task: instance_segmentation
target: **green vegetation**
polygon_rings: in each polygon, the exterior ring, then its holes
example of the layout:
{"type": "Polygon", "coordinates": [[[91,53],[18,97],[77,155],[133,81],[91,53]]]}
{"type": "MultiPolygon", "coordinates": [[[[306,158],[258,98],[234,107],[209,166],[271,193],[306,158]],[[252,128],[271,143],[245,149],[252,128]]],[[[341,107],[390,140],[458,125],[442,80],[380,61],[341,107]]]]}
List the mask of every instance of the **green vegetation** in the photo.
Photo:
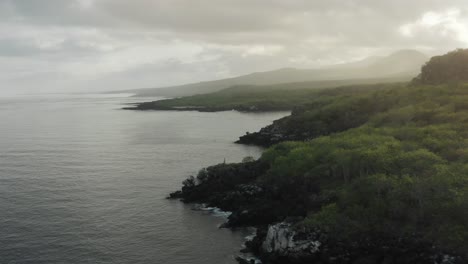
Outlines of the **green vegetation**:
{"type": "MultiPolygon", "coordinates": [[[[251,143],[280,142],[267,149],[259,160],[236,164],[222,164],[210,169],[209,176],[203,171],[177,195],[189,202],[205,202],[234,212],[229,221],[230,225],[263,225],[294,218],[294,228],[301,233],[314,234],[335,262],[321,259],[322,263],[351,263],[348,259],[375,258],[373,263],[441,263],[440,259],[436,261],[433,257],[446,255],[457,256],[452,263],[466,263],[468,255],[468,85],[455,80],[439,85],[400,85],[372,86],[319,90],[309,97],[302,96],[304,100],[291,114],[258,132],[247,135],[251,143]],[[208,197],[191,199],[200,191],[208,197]],[[237,172],[225,174],[225,170],[237,172]],[[230,184],[222,184],[227,179],[230,184]],[[286,141],[292,138],[299,141],[286,141]],[[249,173],[242,172],[246,167],[249,173]]],[[[434,59],[422,70],[430,68],[442,59],[434,59]]],[[[448,53],[449,58],[456,53],[448,53]]]]}
{"type": "Polygon", "coordinates": [[[238,171],[246,166],[242,164],[226,164],[210,169],[212,177],[207,177],[203,171],[186,190],[191,190],[186,194],[202,193],[208,197],[187,200],[208,203],[234,212],[231,225],[264,224],[280,221],[292,216],[302,218],[296,225],[298,229],[319,230],[329,238],[329,243],[348,243],[357,247],[377,248],[390,247],[397,241],[404,240],[407,246],[414,242],[416,247],[429,250],[435,248],[454,255],[464,255],[468,250],[468,114],[468,85],[451,84],[435,86],[410,86],[396,85],[375,90],[370,87],[349,93],[346,89],[327,90],[328,95],[323,94],[313,99],[315,103],[304,106],[275,125],[285,131],[313,135],[313,139],[306,141],[284,142],[267,149],[258,161],[246,163],[254,175],[238,171]],[[261,190],[242,202],[239,197],[245,197],[239,187],[247,184],[261,190]],[[224,184],[221,180],[234,179],[225,175],[237,175],[236,184],[224,184]],[[234,169],[238,172],[226,174],[234,169]],[[235,212],[252,212],[240,214],[235,212]]]}
{"type": "Polygon", "coordinates": [[[449,82],[468,81],[468,49],[458,49],[441,56],[436,56],[434,57],[422,67],[421,74],[416,77],[413,81],[416,84],[443,84],[449,82]]]}
{"type": "MultiPolygon", "coordinates": [[[[429,130],[413,131],[421,137],[402,141],[396,138],[394,131],[362,128],[328,137],[322,137],[307,143],[298,144],[283,154],[276,153],[275,147],[264,155],[271,163],[271,168],[261,179],[269,185],[288,193],[293,191],[303,199],[309,216],[301,223],[310,228],[328,232],[333,238],[351,242],[357,237],[367,236],[372,237],[377,234],[381,237],[402,238],[416,235],[434,243],[440,248],[460,253],[468,251],[468,215],[466,210],[468,205],[468,191],[467,166],[461,162],[449,162],[449,159],[464,160],[463,154],[454,157],[452,153],[443,156],[442,152],[457,152],[457,150],[443,149],[439,152],[434,152],[425,146],[427,141],[438,143],[445,140],[452,144],[465,143],[426,134],[429,130]],[[303,188],[310,185],[310,189],[303,188]]],[[[436,128],[434,132],[444,134],[452,134],[457,132],[436,128]]]]}
{"type": "MultiPolygon", "coordinates": [[[[322,100],[325,98],[331,98],[337,95],[344,96],[360,91],[370,89],[378,89],[385,85],[368,85],[350,86],[334,89],[321,89],[323,86],[314,87],[312,83],[293,83],[270,86],[236,86],[214,93],[162,100],[138,104],[135,108],[129,109],[146,110],[175,110],[184,111],[191,110],[212,112],[210,111],[220,111],[235,110],[249,112],[278,111],[291,110],[304,105],[311,104],[318,100],[322,100]]],[[[341,82],[330,82],[329,85],[333,84],[337,85],[341,82]]]]}
{"type": "Polygon", "coordinates": [[[345,239],[360,234],[376,234],[401,237],[417,234],[434,242],[441,247],[460,252],[468,252],[468,164],[468,85],[445,85],[440,86],[406,87],[391,88],[375,92],[366,92],[349,97],[330,101],[308,109],[300,114],[285,119],[283,125],[297,124],[300,129],[316,131],[324,135],[340,130],[346,131],[328,136],[322,136],[307,142],[287,142],[276,145],[266,151],[260,159],[270,163],[270,169],[257,180],[286,196],[292,192],[303,199],[308,215],[302,224],[333,232],[333,236],[345,239]],[[336,116],[345,116],[349,125],[336,121],[336,116]],[[335,123],[345,126],[335,128],[335,123]]]}

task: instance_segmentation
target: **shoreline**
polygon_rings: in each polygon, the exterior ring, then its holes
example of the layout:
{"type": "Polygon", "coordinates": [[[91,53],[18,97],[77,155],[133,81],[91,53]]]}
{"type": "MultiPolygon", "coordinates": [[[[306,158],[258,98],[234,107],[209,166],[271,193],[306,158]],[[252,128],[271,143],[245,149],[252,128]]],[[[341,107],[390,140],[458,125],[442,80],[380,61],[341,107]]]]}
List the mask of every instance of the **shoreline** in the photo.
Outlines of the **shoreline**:
{"type": "Polygon", "coordinates": [[[405,264],[415,263],[464,264],[468,260],[466,224],[468,218],[463,209],[467,203],[466,159],[466,134],[466,85],[448,84],[431,86],[396,86],[377,90],[369,89],[353,94],[339,90],[331,91],[331,96],[319,98],[306,107],[292,111],[291,115],[278,120],[256,132],[241,136],[237,143],[265,146],[269,147],[258,160],[248,160],[241,163],[221,164],[208,167],[183,182],[181,190],[171,194],[171,198],[179,198],[185,203],[203,203],[232,213],[224,227],[236,227],[255,226],[258,231],[254,239],[247,243],[248,248],[266,264],[340,263],[405,264]]]}
{"type": "MultiPolygon", "coordinates": [[[[235,231],[239,229],[252,230],[250,234],[246,236],[238,254],[235,258],[239,264],[291,264],[318,263],[381,263],[367,261],[377,261],[374,256],[368,256],[367,250],[353,245],[341,245],[342,249],[336,249],[334,244],[330,244],[330,237],[318,230],[309,230],[297,227],[298,222],[302,221],[303,217],[287,217],[282,221],[274,221],[268,220],[260,224],[254,222],[257,219],[247,216],[252,213],[260,218],[264,211],[256,212],[243,210],[223,211],[223,201],[219,202],[220,207],[207,203],[190,202],[184,199],[182,193],[174,192],[175,196],[166,199],[176,199],[181,202],[194,205],[192,210],[210,212],[210,217],[221,217],[227,221],[217,228],[225,228],[235,231]],[[348,253],[343,254],[343,250],[348,253]]],[[[388,263],[408,264],[421,262],[412,262],[413,257],[398,256],[403,252],[414,251],[437,264],[460,264],[464,263],[461,257],[449,254],[423,242],[419,242],[417,238],[407,238],[394,244],[401,248],[395,256],[401,261],[388,263]]],[[[216,198],[222,200],[225,198],[217,196],[216,198]]],[[[243,185],[244,190],[249,186],[243,185]]],[[[240,196],[247,193],[240,193],[240,196]]]]}
{"type": "MultiPolygon", "coordinates": [[[[182,189],[170,194],[169,199],[177,199],[183,203],[194,204],[202,204],[201,210],[223,213],[227,220],[220,228],[228,228],[232,230],[239,228],[255,228],[256,232],[251,240],[246,240],[236,260],[241,264],[263,263],[268,264],[338,263],[362,263],[381,263],[365,261],[377,261],[378,255],[369,255],[369,248],[362,248],[359,244],[353,245],[346,245],[320,230],[313,230],[301,227],[301,222],[306,218],[305,214],[290,214],[287,210],[282,213],[274,212],[275,208],[289,207],[289,202],[277,204],[269,198],[262,186],[257,184],[258,177],[270,169],[268,165],[260,159],[253,161],[230,164],[219,164],[206,168],[195,179],[193,176],[184,181],[182,189]]],[[[459,264],[464,263],[462,257],[447,252],[427,243],[419,237],[405,237],[395,241],[391,238],[382,238],[369,245],[378,254],[385,254],[391,258],[398,259],[398,262],[388,262],[401,264],[414,263],[411,254],[416,254],[437,264],[459,264]],[[385,247],[392,244],[393,253],[384,251],[379,253],[381,247],[385,247]],[[405,256],[409,252],[409,256],[405,256]]]]}
{"type": "MultiPolygon", "coordinates": [[[[200,203],[194,203],[191,210],[205,212],[209,212],[209,217],[219,217],[224,219],[225,223],[219,225],[217,229],[225,228],[229,229],[234,232],[245,231],[250,234],[244,236],[244,242],[240,245],[240,249],[235,259],[237,261],[241,264],[243,263],[250,264],[262,264],[261,260],[254,254],[251,251],[248,247],[248,244],[254,240],[257,235],[257,228],[248,226],[249,227],[239,227],[242,229],[229,227],[224,226],[227,221],[232,214],[232,212],[224,211],[217,207],[211,207],[206,204],[200,203]]],[[[169,197],[165,199],[173,199],[169,197]]]]}
{"type": "Polygon", "coordinates": [[[226,107],[228,108],[222,107],[195,107],[191,106],[179,107],[152,106],[147,107],[143,105],[147,103],[134,103],[135,107],[122,107],[123,110],[148,111],[182,111],[180,112],[186,111],[209,112],[216,112],[237,111],[243,113],[261,113],[284,112],[292,111],[290,108],[261,108],[238,106],[240,107],[226,107]]]}

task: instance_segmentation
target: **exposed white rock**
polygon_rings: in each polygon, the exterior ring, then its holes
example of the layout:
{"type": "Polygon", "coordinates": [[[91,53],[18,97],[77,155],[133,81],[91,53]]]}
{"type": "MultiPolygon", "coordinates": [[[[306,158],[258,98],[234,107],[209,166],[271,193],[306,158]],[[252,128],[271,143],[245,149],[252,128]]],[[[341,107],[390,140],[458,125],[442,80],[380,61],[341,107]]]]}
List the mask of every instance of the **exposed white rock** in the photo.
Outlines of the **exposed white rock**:
{"type": "Polygon", "coordinates": [[[444,264],[455,264],[456,262],[456,258],[449,255],[444,255],[442,258],[441,262],[439,263],[444,264]]]}
{"type": "Polygon", "coordinates": [[[227,219],[232,213],[233,212],[227,211],[223,211],[220,209],[216,207],[208,207],[206,203],[205,205],[204,203],[202,204],[195,204],[192,208],[192,210],[201,211],[205,211],[210,213],[214,216],[221,217],[227,219]]]}
{"type": "Polygon", "coordinates": [[[251,256],[240,255],[236,257],[236,260],[240,263],[245,263],[262,264],[262,261],[259,259],[255,257],[251,256]]]}
{"type": "Polygon", "coordinates": [[[306,254],[314,253],[318,252],[321,244],[319,241],[309,240],[303,240],[295,239],[296,232],[292,229],[290,224],[286,223],[279,223],[274,225],[270,225],[268,230],[267,235],[262,245],[262,250],[267,253],[273,253],[282,256],[301,254],[305,253],[306,254]]]}

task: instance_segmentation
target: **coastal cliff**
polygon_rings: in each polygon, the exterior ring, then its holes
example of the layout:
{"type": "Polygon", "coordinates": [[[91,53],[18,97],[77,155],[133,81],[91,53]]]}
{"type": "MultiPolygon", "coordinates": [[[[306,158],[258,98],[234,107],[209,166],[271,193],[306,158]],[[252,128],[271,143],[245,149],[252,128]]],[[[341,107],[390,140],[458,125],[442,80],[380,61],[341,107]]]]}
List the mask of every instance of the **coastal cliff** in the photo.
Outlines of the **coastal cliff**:
{"type": "MultiPolygon", "coordinates": [[[[259,257],[263,263],[282,264],[320,263],[325,264],[411,264],[415,263],[456,264],[468,264],[468,132],[468,84],[456,81],[442,84],[424,83],[428,76],[421,76],[411,85],[397,85],[375,89],[357,89],[351,93],[345,89],[328,90],[306,104],[295,108],[291,114],[256,132],[241,137],[238,143],[268,146],[260,158],[236,164],[221,164],[204,169],[184,182],[181,190],[172,194],[171,198],[179,198],[186,202],[204,203],[232,212],[224,227],[253,226],[258,229],[254,239],[246,243],[247,248],[259,257]]],[[[447,54],[447,58],[458,57],[468,63],[468,49],[447,54]]],[[[442,81],[455,72],[449,68],[442,81]]],[[[447,62],[438,58],[430,63],[447,62]]],[[[459,80],[464,76],[456,75],[454,80],[459,80]]],[[[424,70],[433,67],[429,63],[424,70]]]]}
{"type": "Polygon", "coordinates": [[[468,87],[463,85],[451,86],[399,87],[361,94],[346,99],[340,98],[316,109],[312,107],[305,111],[297,112],[274,123],[266,130],[294,135],[291,131],[310,130],[306,140],[287,141],[287,137],[279,140],[265,151],[260,159],[234,164],[220,164],[204,169],[184,182],[181,190],[171,194],[171,198],[179,198],[188,203],[203,203],[232,213],[224,227],[254,226],[258,229],[257,236],[247,247],[266,263],[309,263],[313,260],[319,263],[465,263],[468,259],[468,216],[465,212],[468,205],[468,168],[464,165],[468,159],[468,137],[465,119],[468,114],[468,87]],[[336,119],[337,114],[345,116],[336,119]]]}
{"type": "MultiPolygon", "coordinates": [[[[284,197],[286,194],[274,193],[274,188],[261,180],[262,174],[272,169],[263,161],[252,161],[238,164],[221,164],[202,170],[198,176],[185,181],[182,190],[171,194],[169,198],[178,199],[188,203],[204,203],[208,206],[231,212],[224,227],[230,228],[252,226],[257,228],[256,236],[246,243],[247,251],[255,254],[263,263],[278,264],[329,263],[396,263],[400,264],[421,263],[452,264],[466,263],[466,256],[456,252],[445,249],[415,233],[411,235],[403,234],[368,233],[364,234],[355,233],[347,237],[339,237],[329,230],[308,224],[307,210],[311,205],[304,205],[310,196],[303,197],[303,190],[296,193],[290,193],[291,197],[284,197]]],[[[251,259],[239,258],[240,263],[259,263],[251,259]]],[[[326,200],[316,198],[316,203],[320,200],[326,200]]]]}

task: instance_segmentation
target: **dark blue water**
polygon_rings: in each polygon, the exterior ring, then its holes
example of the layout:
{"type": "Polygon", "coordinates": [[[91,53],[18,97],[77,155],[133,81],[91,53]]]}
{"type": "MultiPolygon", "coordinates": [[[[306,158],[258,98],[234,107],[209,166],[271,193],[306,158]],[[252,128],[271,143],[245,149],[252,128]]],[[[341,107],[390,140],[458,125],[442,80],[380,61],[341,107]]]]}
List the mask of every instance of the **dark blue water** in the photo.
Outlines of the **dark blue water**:
{"type": "Polygon", "coordinates": [[[209,113],[187,112],[142,112],[118,110],[123,104],[144,99],[123,97],[118,95],[79,95],[73,96],[49,95],[45,96],[27,96],[12,98],[0,98],[0,263],[32,263],[36,264],[73,263],[185,263],[235,263],[234,259],[246,235],[243,231],[236,232],[216,227],[225,220],[208,212],[195,211],[179,202],[164,199],[168,193],[179,188],[181,181],[201,168],[221,161],[238,162],[245,156],[259,156],[260,152],[258,148],[233,144],[234,139],[248,131],[254,131],[285,114],[243,114],[235,112],[209,113]]]}

